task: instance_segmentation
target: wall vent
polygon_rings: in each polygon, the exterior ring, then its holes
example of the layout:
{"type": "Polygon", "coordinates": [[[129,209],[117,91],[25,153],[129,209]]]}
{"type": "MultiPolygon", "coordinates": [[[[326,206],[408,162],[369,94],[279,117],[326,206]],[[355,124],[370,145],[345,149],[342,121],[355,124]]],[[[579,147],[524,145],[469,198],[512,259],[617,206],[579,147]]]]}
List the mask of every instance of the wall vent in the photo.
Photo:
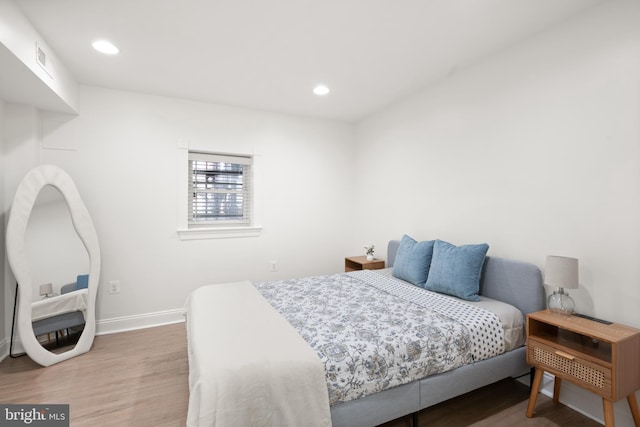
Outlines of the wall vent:
{"type": "Polygon", "coordinates": [[[47,74],[51,77],[51,74],[47,68],[47,61],[46,54],[38,44],[36,42],[36,61],[47,74]]]}

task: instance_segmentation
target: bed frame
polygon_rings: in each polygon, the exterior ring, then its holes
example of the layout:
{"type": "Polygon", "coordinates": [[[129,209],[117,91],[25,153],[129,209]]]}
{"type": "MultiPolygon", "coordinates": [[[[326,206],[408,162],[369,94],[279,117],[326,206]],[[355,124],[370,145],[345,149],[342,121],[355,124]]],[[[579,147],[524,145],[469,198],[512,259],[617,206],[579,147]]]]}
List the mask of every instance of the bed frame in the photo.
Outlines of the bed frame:
{"type": "MultiPolygon", "coordinates": [[[[371,427],[411,414],[416,414],[420,410],[508,377],[518,377],[529,373],[530,368],[526,363],[526,349],[524,346],[498,356],[440,374],[435,375],[359,399],[338,404],[331,408],[332,423],[334,427],[371,427]]],[[[494,257],[487,257],[483,269],[480,286],[481,295],[508,303],[520,309],[525,315],[545,308],[545,294],[540,271],[534,264],[494,257]]],[[[387,258],[387,267],[393,267],[400,240],[393,240],[388,243],[387,258]]]]}

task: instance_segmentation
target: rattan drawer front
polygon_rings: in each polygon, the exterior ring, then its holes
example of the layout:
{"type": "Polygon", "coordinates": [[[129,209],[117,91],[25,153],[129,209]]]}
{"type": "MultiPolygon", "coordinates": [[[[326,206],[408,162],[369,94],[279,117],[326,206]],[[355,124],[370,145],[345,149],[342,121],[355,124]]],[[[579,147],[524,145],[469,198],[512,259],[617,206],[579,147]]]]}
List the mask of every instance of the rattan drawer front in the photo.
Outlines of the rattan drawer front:
{"type": "Polygon", "coordinates": [[[602,396],[607,397],[611,397],[611,369],[581,359],[565,353],[531,340],[528,349],[528,357],[530,363],[545,370],[549,367],[551,372],[558,372],[562,374],[561,378],[577,381],[602,396]]]}

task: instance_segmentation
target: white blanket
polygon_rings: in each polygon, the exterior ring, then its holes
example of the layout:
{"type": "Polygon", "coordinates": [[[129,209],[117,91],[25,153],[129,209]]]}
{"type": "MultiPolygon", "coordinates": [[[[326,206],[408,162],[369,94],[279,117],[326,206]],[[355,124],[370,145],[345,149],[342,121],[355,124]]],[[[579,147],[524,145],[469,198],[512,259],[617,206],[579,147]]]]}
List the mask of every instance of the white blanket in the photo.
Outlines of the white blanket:
{"type": "Polygon", "coordinates": [[[242,282],[206,286],[196,289],[189,297],[185,305],[189,356],[189,384],[190,392],[187,425],[192,427],[215,426],[219,427],[234,426],[330,426],[331,422],[324,366],[316,354],[290,324],[280,316],[250,283],[242,282]]]}
{"type": "Polygon", "coordinates": [[[34,302],[32,305],[32,311],[31,316],[32,322],[43,319],[49,318],[58,315],[77,311],[81,311],[86,319],[87,302],[88,294],[88,289],[81,289],[72,292],[34,302]]]}

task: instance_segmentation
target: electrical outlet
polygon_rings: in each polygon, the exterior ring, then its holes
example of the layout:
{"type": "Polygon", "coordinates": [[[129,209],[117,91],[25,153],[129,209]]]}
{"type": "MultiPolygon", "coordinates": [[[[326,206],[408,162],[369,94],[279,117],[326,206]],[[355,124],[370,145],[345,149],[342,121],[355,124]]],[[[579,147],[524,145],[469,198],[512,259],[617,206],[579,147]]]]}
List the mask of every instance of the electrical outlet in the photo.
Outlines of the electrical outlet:
{"type": "Polygon", "coordinates": [[[118,280],[111,280],[113,281],[109,281],[108,292],[108,293],[112,295],[115,294],[119,294],[120,292],[120,281],[118,280]]]}
{"type": "Polygon", "coordinates": [[[273,260],[271,261],[270,262],[270,271],[272,272],[276,272],[278,270],[277,267],[277,261],[273,260]]]}

